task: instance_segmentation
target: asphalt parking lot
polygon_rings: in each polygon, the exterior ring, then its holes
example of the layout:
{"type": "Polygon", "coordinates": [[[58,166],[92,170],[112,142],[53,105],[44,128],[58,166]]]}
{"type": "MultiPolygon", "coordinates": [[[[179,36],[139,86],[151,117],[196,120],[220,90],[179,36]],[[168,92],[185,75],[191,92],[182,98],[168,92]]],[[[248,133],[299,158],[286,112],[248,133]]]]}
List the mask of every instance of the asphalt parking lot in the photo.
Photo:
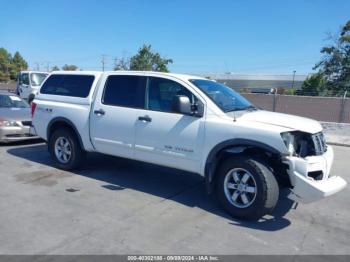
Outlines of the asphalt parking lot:
{"type": "MultiPolygon", "coordinates": [[[[350,191],[349,186],[341,193],[319,202],[307,205],[299,204],[295,210],[293,203],[282,195],[278,206],[273,214],[254,224],[235,220],[227,216],[216,203],[212,197],[206,195],[202,179],[196,175],[167,169],[128,160],[98,155],[90,155],[82,170],[74,173],[61,171],[54,168],[44,143],[24,143],[10,146],[0,146],[0,254],[350,254],[350,191]]],[[[335,147],[336,160],[332,171],[350,181],[349,161],[350,157],[350,147],[335,147]]]]}

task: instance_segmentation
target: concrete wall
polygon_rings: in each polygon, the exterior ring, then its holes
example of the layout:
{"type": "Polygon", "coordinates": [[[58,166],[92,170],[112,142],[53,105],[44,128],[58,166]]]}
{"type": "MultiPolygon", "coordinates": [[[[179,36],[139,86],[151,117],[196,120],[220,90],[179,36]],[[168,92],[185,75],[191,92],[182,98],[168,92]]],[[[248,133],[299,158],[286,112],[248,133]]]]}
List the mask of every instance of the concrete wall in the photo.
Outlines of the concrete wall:
{"type": "Polygon", "coordinates": [[[345,99],[336,97],[319,97],[297,96],[278,95],[252,94],[241,94],[244,96],[256,106],[267,110],[307,117],[320,121],[329,122],[333,122],[350,123],[350,98],[345,99]]]}
{"type": "Polygon", "coordinates": [[[10,90],[12,91],[16,89],[16,84],[10,83],[12,84],[8,84],[0,83],[0,90],[7,90],[5,91],[10,90]]]}

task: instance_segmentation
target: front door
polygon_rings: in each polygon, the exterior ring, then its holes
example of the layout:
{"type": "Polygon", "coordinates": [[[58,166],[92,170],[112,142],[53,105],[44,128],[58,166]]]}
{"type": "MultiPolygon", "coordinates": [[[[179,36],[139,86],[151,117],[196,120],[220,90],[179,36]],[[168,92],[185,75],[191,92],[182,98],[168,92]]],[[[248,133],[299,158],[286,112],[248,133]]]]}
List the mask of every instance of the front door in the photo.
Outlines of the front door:
{"type": "Polygon", "coordinates": [[[195,172],[199,172],[201,155],[204,138],[204,117],[197,117],[184,115],[174,112],[172,105],[174,96],[179,95],[187,95],[193,103],[197,101],[197,97],[192,94],[188,89],[178,82],[168,79],[157,77],[148,77],[146,92],[146,102],[145,109],[138,111],[136,128],[135,143],[135,158],[144,161],[185,170],[195,172]]]}
{"type": "Polygon", "coordinates": [[[92,142],[97,151],[111,155],[132,158],[133,156],[135,133],[135,126],[140,108],[144,108],[145,98],[145,94],[146,78],[142,76],[128,75],[110,75],[105,81],[104,88],[99,89],[95,100],[91,114],[90,126],[92,142]]]}
{"type": "Polygon", "coordinates": [[[19,96],[23,99],[28,99],[30,92],[31,91],[29,77],[29,73],[23,73],[19,75],[19,83],[18,90],[19,96]]]}

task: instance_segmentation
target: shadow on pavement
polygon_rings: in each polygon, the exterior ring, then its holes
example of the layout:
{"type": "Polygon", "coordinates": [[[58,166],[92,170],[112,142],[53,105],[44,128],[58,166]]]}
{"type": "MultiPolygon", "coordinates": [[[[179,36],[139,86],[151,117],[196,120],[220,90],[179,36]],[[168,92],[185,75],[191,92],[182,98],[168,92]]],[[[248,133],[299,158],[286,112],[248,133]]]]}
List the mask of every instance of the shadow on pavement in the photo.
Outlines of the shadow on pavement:
{"type": "MultiPolygon", "coordinates": [[[[157,196],[166,200],[173,201],[191,207],[196,207],[229,220],[231,225],[246,227],[264,231],[275,231],[283,229],[292,223],[284,217],[292,207],[294,202],[286,198],[287,191],[282,191],[279,202],[273,213],[257,222],[249,222],[233,219],[222,210],[211,195],[206,194],[205,186],[203,178],[199,175],[131,160],[108,156],[100,154],[88,154],[87,159],[81,169],[73,172],[76,174],[105,182],[106,184],[101,186],[107,190],[117,191],[127,189],[131,189],[157,196]]],[[[25,147],[16,147],[8,149],[7,152],[12,155],[18,157],[44,165],[52,166],[53,162],[50,157],[46,145],[39,144],[25,147]]]]}
{"type": "Polygon", "coordinates": [[[36,144],[43,143],[43,140],[39,138],[35,138],[37,139],[31,139],[20,141],[8,142],[4,143],[2,142],[0,143],[0,147],[16,146],[27,145],[31,145],[36,144]]]}

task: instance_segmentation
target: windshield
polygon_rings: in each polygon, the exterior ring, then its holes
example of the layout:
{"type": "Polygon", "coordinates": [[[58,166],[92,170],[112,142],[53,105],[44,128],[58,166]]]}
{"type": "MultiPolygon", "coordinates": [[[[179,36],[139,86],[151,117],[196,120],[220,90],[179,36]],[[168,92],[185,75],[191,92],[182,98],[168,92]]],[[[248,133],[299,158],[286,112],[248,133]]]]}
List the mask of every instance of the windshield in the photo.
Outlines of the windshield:
{"type": "Polygon", "coordinates": [[[40,86],[47,76],[49,74],[41,73],[32,73],[30,74],[31,84],[33,86],[40,86]]]}
{"type": "Polygon", "coordinates": [[[189,81],[192,83],[207,95],[219,108],[225,112],[248,109],[249,108],[255,108],[252,104],[242,96],[230,88],[224,85],[214,81],[210,80],[195,79],[189,81]]]}
{"type": "Polygon", "coordinates": [[[0,94],[0,108],[28,108],[29,106],[27,103],[17,96],[15,95],[0,94]]]}

